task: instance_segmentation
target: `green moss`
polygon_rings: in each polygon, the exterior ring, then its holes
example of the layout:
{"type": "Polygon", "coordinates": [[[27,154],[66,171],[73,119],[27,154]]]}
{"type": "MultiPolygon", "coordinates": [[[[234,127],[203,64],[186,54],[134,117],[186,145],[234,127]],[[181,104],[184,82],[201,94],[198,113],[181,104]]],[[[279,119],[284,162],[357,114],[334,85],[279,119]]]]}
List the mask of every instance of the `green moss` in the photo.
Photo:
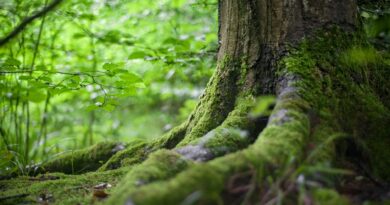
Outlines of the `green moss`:
{"type": "Polygon", "coordinates": [[[200,145],[205,148],[211,151],[214,157],[220,156],[231,152],[239,150],[247,146],[252,141],[249,136],[250,122],[248,114],[254,104],[254,99],[251,97],[244,98],[240,97],[237,101],[235,108],[229,114],[222,124],[205,135],[203,137],[195,139],[189,144],[194,145],[200,145]]]}
{"type": "Polygon", "coordinates": [[[239,79],[241,71],[241,61],[228,58],[227,58],[219,63],[218,68],[208,83],[205,93],[202,97],[193,114],[190,116],[185,138],[179,143],[179,146],[183,146],[188,144],[192,141],[205,135],[206,133],[220,125],[226,118],[235,105],[236,98],[239,91],[236,85],[238,79],[239,79]]]}
{"type": "Polygon", "coordinates": [[[149,147],[153,148],[151,149],[165,148],[169,149],[173,148],[184,138],[188,124],[188,120],[178,126],[174,128],[167,133],[160,137],[150,143],[149,142],[149,147]]]}
{"type": "MultiPolygon", "coordinates": [[[[225,187],[225,183],[229,180],[230,176],[252,167],[258,167],[262,164],[266,164],[271,163],[276,166],[278,162],[285,161],[282,159],[301,152],[308,130],[308,120],[301,115],[291,113],[292,121],[281,125],[276,125],[268,127],[261,135],[258,141],[248,149],[218,158],[205,164],[197,164],[182,172],[172,179],[153,183],[128,192],[126,200],[135,204],[180,204],[194,196],[194,203],[222,204],[221,194],[225,187]]],[[[116,201],[116,203],[123,203],[127,201],[116,201]]]]}
{"type": "MultiPolygon", "coordinates": [[[[223,204],[222,199],[226,184],[234,175],[254,169],[262,176],[259,180],[271,179],[286,170],[288,166],[302,163],[306,158],[308,143],[312,143],[315,148],[309,155],[308,163],[321,162],[333,159],[336,153],[333,144],[335,138],[346,135],[357,141],[363,141],[372,164],[372,172],[378,176],[388,179],[389,158],[388,139],[390,114],[387,104],[381,102],[386,96],[386,89],[379,88],[376,83],[383,82],[383,73],[377,66],[384,66],[379,62],[366,62],[363,66],[370,66],[371,70],[351,68],[341,58],[344,52],[354,47],[365,46],[357,37],[336,29],[318,34],[305,41],[295,49],[290,49],[289,54],[280,63],[279,73],[289,80],[279,96],[268,125],[253,144],[243,151],[236,151],[248,145],[247,139],[241,137],[239,129],[245,129],[251,126],[247,115],[252,106],[250,97],[243,101],[235,95],[239,92],[233,88],[239,77],[238,65],[229,61],[223,63],[224,69],[219,69],[210,82],[206,93],[186,123],[173,130],[161,139],[150,143],[134,143],[113,157],[103,169],[138,164],[130,168],[124,167],[119,170],[117,175],[123,175],[122,170],[127,169],[128,173],[122,180],[106,203],[111,204],[179,204],[188,202],[202,204],[223,204]],[[178,142],[180,146],[203,143],[206,148],[213,150],[215,155],[223,155],[232,150],[236,152],[220,157],[205,163],[191,163],[175,152],[167,150],[153,151],[164,146],[173,148],[178,142]],[[215,133],[211,138],[204,135],[211,130],[215,133]],[[229,147],[229,151],[217,150],[221,147],[229,147]],[[226,79],[218,78],[225,75],[226,79]],[[143,163],[136,164],[146,159],[143,163]]],[[[93,185],[99,177],[91,178],[94,173],[63,179],[66,181],[36,183],[30,184],[22,178],[14,185],[5,187],[6,195],[21,193],[25,187],[31,188],[32,193],[39,193],[47,187],[56,191],[58,187],[71,185],[76,187],[83,181],[93,185]]],[[[348,203],[334,190],[321,188],[313,191],[312,196],[317,204],[341,204],[348,203]]],[[[79,199],[80,193],[71,190],[69,198],[59,194],[59,199],[64,199],[64,203],[88,202],[91,198],[79,199]]],[[[106,180],[118,180],[114,172],[99,172],[108,174],[106,180]]],[[[88,192],[77,191],[88,195],[88,192]]]]}
{"type": "MultiPolygon", "coordinates": [[[[175,177],[169,180],[159,181],[135,189],[129,190],[130,185],[121,185],[123,196],[116,196],[106,203],[117,204],[129,203],[140,204],[178,204],[183,203],[191,199],[193,203],[222,204],[221,194],[225,187],[225,183],[229,180],[230,176],[252,167],[259,167],[268,164],[275,166],[287,160],[292,156],[300,157],[307,138],[309,134],[309,121],[307,116],[300,106],[295,106],[288,111],[289,121],[268,126],[262,133],[254,145],[243,151],[239,151],[232,154],[221,157],[204,164],[196,164],[180,173],[175,177]]],[[[242,104],[238,105],[237,111],[231,113],[231,119],[228,117],[222,125],[231,126],[242,126],[247,118],[245,117],[251,108],[251,102],[246,105],[242,104]]],[[[217,140],[213,143],[217,145],[225,144],[229,139],[229,135],[221,135],[223,140],[217,140]]],[[[278,107],[282,110],[284,109],[283,105],[288,105],[278,102],[283,104],[278,107]]],[[[150,165],[142,164],[145,167],[156,167],[150,165]]],[[[135,175],[129,173],[128,177],[131,178],[135,175]]],[[[133,183],[135,180],[125,180],[133,183]]]]}
{"type": "Polygon", "coordinates": [[[289,55],[282,60],[280,71],[283,75],[287,72],[298,76],[299,80],[294,86],[298,88],[301,96],[310,103],[315,115],[323,121],[327,121],[328,125],[334,128],[334,132],[344,132],[365,147],[370,159],[373,172],[379,177],[389,180],[389,174],[384,172],[390,168],[389,157],[390,151],[383,146],[390,146],[389,140],[390,126],[390,113],[387,102],[390,84],[384,76],[389,76],[389,67],[380,55],[371,48],[361,36],[355,35],[334,28],[330,31],[320,31],[313,37],[304,41],[297,49],[291,49],[289,55]],[[368,52],[366,59],[355,60],[356,55],[362,55],[363,50],[358,48],[365,48],[368,52]],[[383,143],[375,143],[379,141],[383,143]]]}
{"type": "Polygon", "coordinates": [[[319,205],[336,205],[334,204],[341,205],[346,205],[350,204],[348,200],[344,197],[340,196],[336,191],[331,189],[322,188],[320,189],[315,189],[313,192],[314,204],[319,205]]]}
{"type": "Polygon", "coordinates": [[[181,171],[182,171],[192,164],[180,155],[175,152],[163,149],[155,152],[151,154],[145,162],[139,165],[134,167],[124,178],[121,183],[115,191],[115,193],[105,204],[125,204],[129,196],[129,193],[139,189],[144,185],[161,180],[165,180],[172,177],[181,171]]]}
{"type": "MultiPolygon", "coordinates": [[[[13,196],[23,194],[26,196],[11,198],[7,200],[2,200],[0,204],[36,204],[40,203],[39,200],[42,196],[50,196],[49,204],[91,204],[93,201],[93,187],[102,183],[108,183],[114,187],[130,169],[126,167],[121,169],[106,171],[108,172],[92,172],[80,175],[67,175],[60,173],[54,173],[35,176],[37,177],[20,177],[13,179],[0,181],[0,198],[13,196]]],[[[106,192],[110,194],[111,189],[107,189],[106,192]]]]}
{"type": "Polygon", "coordinates": [[[97,169],[113,155],[121,149],[125,148],[121,143],[113,142],[101,142],[91,147],[80,150],[71,151],[61,155],[39,166],[38,172],[61,172],[69,174],[84,173],[84,172],[93,171],[97,169]]]}
{"type": "MultiPolygon", "coordinates": [[[[151,205],[158,204],[181,204],[191,199],[192,204],[222,204],[222,201],[220,197],[220,193],[223,189],[228,176],[233,173],[234,169],[233,168],[236,162],[240,162],[236,155],[232,158],[225,157],[209,163],[210,164],[197,164],[186,171],[180,173],[174,178],[170,180],[153,183],[135,190],[127,195],[127,201],[132,202],[135,204],[151,205]]],[[[118,203],[123,203],[123,201],[119,201],[118,203]]]]}
{"type": "Polygon", "coordinates": [[[259,157],[263,159],[259,161],[268,161],[272,164],[282,164],[293,156],[298,160],[302,157],[303,148],[306,144],[306,140],[308,139],[310,126],[308,117],[302,112],[295,111],[290,109],[284,114],[288,117],[288,121],[280,119],[273,119],[264,131],[260,134],[259,138],[252,147],[252,150],[247,152],[249,160],[250,159],[254,161],[252,163],[256,164],[259,158],[259,157]],[[277,121],[281,121],[284,123],[281,124],[277,121]]]}
{"type": "MultiPolygon", "coordinates": [[[[385,107],[381,105],[379,98],[372,97],[377,95],[374,90],[367,90],[363,87],[371,87],[365,79],[367,74],[355,69],[342,69],[343,65],[338,56],[354,44],[359,43],[359,38],[335,29],[303,42],[297,50],[293,50],[289,56],[283,59],[280,73],[285,76],[290,75],[297,76],[294,81],[289,82],[289,87],[293,90],[280,96],[267,128],[261,133],[257,141],[246,150],[219,158],[199,167],[193,168],[180,174],[171,180],[151,184],[129,194],[130,199],[137,204],[151,204],[160,203],[177,204],[182,202],[188,197],[195,193],[200,193],[199,200],[206,200],[211,198],[204,193],[209,193],[213,196],[220,194],[223,188],[223,182],[236,170],[251,165],[255,167],[282,167],[291,159],[298,161],[303,160],[305,147],[309,141],[318,147],[313,159],[321,161],[326,161],[333,158],[335,151],[331,144],[337,136],[345,136],[341,133],[351,133],[354,137],[363,139],[369,145],[367,139],[380,139],[374,137],[379,134],[383,138],[381,133],[387,120],[385,107]],[[370,132],[356,131],[360,123],[368,122],[362,119],[373,119],[375,123],[369,123],[370,132]],[[211,180],[214,184],[208,184],[211,180]]],[[[316,201],[330,204],[346,202],[333,190],[319,190],[315,195],[316,201]]],[[[221,127],[214,130],[216,136],[212,138],[216,146],[226,143],[225,141],[231,135],[223,129],[223,125],[240,121],[229,115],[221,127]]],[[[214,203],[219,203],[218,199],[211,197],[215,199],[214,203]]],[[[387,151],[382,146],[382,153],[387,151]]],[[[381,168],[387,170],[387,165],[381,168]]],[[[246,120],[241,120],[244,125],[246,120]]],[[[371,155],[373,160],[375,155],[371,155]]]]}
{"type": "Polygon", "coordinates": [[[103,165],[99,168],[99,171],[104,171],[118,168],[126,165],[127,166],[139,163],[146,159],[146,158],[148,154],[147,144],[146,142],[137,140],[138,141],[133,141],[128,144],[127,148],[118,152],[114,155],[103,165]]]}

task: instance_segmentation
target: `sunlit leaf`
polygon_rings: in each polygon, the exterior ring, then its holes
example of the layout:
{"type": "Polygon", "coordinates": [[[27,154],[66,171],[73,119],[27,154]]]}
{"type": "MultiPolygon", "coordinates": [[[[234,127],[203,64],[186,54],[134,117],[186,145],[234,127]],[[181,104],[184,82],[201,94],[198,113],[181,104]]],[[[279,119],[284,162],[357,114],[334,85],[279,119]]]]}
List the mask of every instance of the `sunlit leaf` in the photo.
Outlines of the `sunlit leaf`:
{"type": "Polygon", "coordinates": [[[120,78],[123,80],[127,83],[129,84],[133,83],[137,83],[142,82],[142,79],[138,74],[130,72],[128,73],[122,74],[121,73],[120,78]]]}
{"type": "Polygon", "coordinates": [[[129,60],[136,59],[142,59],[147,56],[147,53],[142,51],[134,51],[136,52],[131,53],[128,58],[129,60]]]}
{"type": "Polygon", "coordinates": [[[107,70],[108,71],[113,71],[121,69],[124,67],[124,63],[106,63],[104,64],[103,65],[103,69],[107,70]]]}

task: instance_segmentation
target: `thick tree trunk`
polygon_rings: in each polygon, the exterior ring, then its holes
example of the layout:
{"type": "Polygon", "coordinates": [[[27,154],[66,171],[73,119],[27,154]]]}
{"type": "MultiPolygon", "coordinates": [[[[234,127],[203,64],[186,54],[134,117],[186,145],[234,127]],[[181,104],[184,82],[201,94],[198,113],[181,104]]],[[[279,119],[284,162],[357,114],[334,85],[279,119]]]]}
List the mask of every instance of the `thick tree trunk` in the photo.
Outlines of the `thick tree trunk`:
{"type": "MultiPolygon", "coordinates": [[[[337,200],[328,203],[344,203],[337,193],[324,189],[324,185],[308,190],[301,177],[318,177],[302,171],[309,167],[318,169],[318,164],[332,162],[336,153],[342,158],[349,158],[352,152],[354,160],[366,160],[364,166],[371,175],[389,180],[390,176],[385,170],[389,167],[390,154],[385,147],[390,145],[389,130],[390,119],[389,102],[380,101],[389,97],[389,66],[379,57],[376,62],[367,62],[363,65],[347,61],[343,56],[350,49],[369,46],[362,39],[357,18],[357,4],[352,0],[219,0],[219,39],[218,66],[196,108],[186,121],[155,141],[130,143],[127,148],[116,153],[107,150],[104,159],[110,154],[114,155],[99,169],[101,174],[112,173],[111,169],[121,168],[116,173],[126,174],[113,191],[106,204],[223,204],[279,203],[282,198],[291,204],[297,204],[302,196],[314,200],[337,200]],[[271,116],[247,117],[257,103],[255,99],[265,94],[278,95],[271,116]],[[326,195],[325,199],[317,191],[326,195]],[[361,147],[367,147],[362,152],[361,147]]],[[[58,170],[65,159],[63,158],[43,165],[40,170],[58,170]]],[[[91,161],[101,161],[103,157],[92,156],[91,161]]],[[[81,153],[83,163],[88,156],[81,153]]],[[[97,176],[89,174],[85,178],[97,176]]],[[[39,186],[34,193],[40,191],[39,186]]]]}

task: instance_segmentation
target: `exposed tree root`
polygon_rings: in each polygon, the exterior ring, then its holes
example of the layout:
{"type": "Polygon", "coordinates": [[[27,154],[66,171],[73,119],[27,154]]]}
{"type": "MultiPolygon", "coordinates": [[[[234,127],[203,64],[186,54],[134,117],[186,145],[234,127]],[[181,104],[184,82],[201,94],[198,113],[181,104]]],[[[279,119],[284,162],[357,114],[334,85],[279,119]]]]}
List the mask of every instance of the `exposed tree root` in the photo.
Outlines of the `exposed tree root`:
{"type": "MultiPolygon", "coordinates": [[[[293,155],[298,159],[302,156],[302,151],[305,144],[305,140],[309,135],[310,126],[309,119],[306,113],[308,108],[303,100],[296,95],[288,92],[282,92],[281,99],[277,103],[270,122],[266,128],[260,135],[258,140],[251,146],[245,150],[221,157],[203,164],[198,164],[183,172],[171,180],[155,183],[141,187],[136,190],[126,189],[122,188],[123,191],[116,191],[114,197],[110,198],[107,204],[118,203],[126,203],[130,201],[135,204],[154,204],[158,203],[169,204],[179,204],[187,200],[191,200],[185,198],[195,195],[198,197],[196,201],[200,200],[204,202],[212,203],[221,203],[220,193],[222,192],[230,176],[238,172],[254,167],[276,167],[282,164],[293,155]]],[[[217,140],[222,135],[216,135],[217,140]]],[[[226,123],[229,124],[228,117],[226,123]]],[[[121,187],[126,185],[118,185],[121,187]]],[[[289,87],[284,89],[291,89],[289,87]]],[[[229,136],[223,136],[228,138],[229,136]]]]}
{"type": "Polygon", "coordinates": [[[60,172],[68,174],[78,174],[97,170],[100,167],[114,155],[121,150],[125,149],[126,145],[122,143],[116,142],[102,142],[90,147],[80,150],[65,153],[48,161],[41,164],[33,165],[27,169],[27,174],[32,175],[36,175],[40,173],[53,172],[60,172]]]}

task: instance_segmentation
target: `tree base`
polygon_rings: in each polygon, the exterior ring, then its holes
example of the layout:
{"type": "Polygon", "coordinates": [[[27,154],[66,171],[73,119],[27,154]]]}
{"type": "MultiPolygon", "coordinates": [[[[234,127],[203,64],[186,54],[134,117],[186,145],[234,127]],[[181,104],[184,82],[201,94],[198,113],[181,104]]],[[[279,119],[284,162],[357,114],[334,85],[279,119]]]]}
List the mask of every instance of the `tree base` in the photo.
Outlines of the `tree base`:
{"type": "MultiPolygon", "coordinates": [[[[25,177],[2,181],[0,185],[2,191],[0,197],[12,197],[7,199],[0,199],[7,203],[19,199],[20,194],[27,194],[22,200],[32,200],[43,193],[51,193],[58,204],[89,203],[94,197],[94,191],[83,191],[102,182],[106,182],[116,186],[113,190],[104,190],[111,195],[105,200],[106,204],[249,204],[257,202],[264,204],[284,203],[289,204],[307,203],[324,204],[346,204],[354,202],[339,194],[346,194],[342,190],[345,186],[335,190],[338,180],[354,176],[370,181],[377,187],[386,187],[390,179],[390,152],[388,148],[390,144],[390,112],[389,95],[390,84],[388,80],[390,67],[377,52],[375,61],[351,62],[347,56],[354,49],[363,49],[368,47],[360,37],[333,28],[318,33],[309,39],[304,40],[298,47],[289,49],[288,54],[278,62],[279,78],[277,100],[266,127],[262,130],[261,122],[251,119],[248,115],[256,103],[254,93],[232,91],[236,96],[226,95],[230,81],[239,81],[241,74],[237,74],[239,64],[229,61],[219,67],[218,75],[236,76],[223,82],[216,76],[211,81],[206,92],[195,112],[181,125],[162,137],[152,142],[136,142],[129,144],[127,148],[117,153],[95,172],[77,175],[49,174],[60,179],[41,181],[25,177]],[[345,162],[358,161],[364,162],[364,172],[355,173],[345,170],[345,162]],[[63,189],[74,190],[69,193],[63,189]]],[[[61,169],[57,165],[58,171],[68,172],[68,165],[61,169]]],[[[72,168],[74,173],[83,171],[72,168]]]]}

